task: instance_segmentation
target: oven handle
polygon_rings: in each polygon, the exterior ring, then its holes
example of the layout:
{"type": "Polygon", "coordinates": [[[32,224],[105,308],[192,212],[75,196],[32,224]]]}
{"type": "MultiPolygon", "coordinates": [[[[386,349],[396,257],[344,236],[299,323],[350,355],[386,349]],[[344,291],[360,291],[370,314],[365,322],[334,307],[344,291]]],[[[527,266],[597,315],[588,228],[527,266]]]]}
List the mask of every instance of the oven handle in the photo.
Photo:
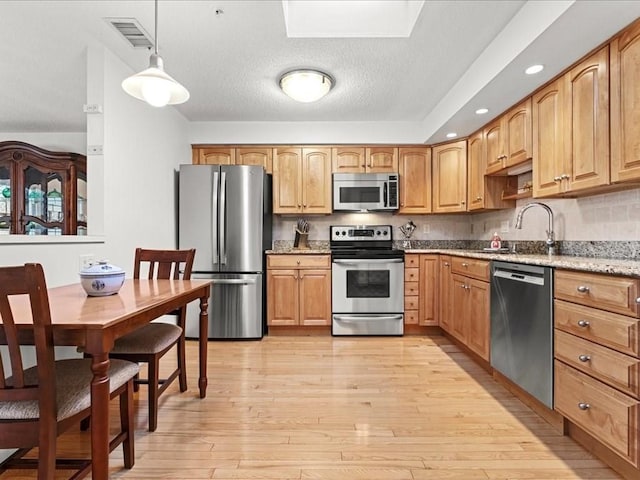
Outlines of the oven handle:
{"type": "Polygon", "coordinates": [[[400,258],[396,258],[392,259],[352,259],[348,260],[338,259],[333,259],[332,262],[338,264],[348,265],[371,264],[379,264],[400,263],[404,263],[404,259],[400,258]]]}
{"type": "Polygon", "coordinates": [[[380,316],[373,316],[369,317],[363,316],[336,315],[335,315],[332,315],[334,319],[348,323],[358,322],[363,321],[369,321],[392,320],[402,320],[404,316],[400,315],[380,316]]]}

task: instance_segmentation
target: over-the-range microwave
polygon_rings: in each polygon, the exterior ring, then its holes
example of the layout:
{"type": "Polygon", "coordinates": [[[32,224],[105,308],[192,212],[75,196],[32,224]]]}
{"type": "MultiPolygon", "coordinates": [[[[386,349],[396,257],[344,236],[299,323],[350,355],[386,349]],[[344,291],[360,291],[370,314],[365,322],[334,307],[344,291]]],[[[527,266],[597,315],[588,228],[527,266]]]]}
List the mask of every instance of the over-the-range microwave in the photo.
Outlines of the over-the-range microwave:
{"type": "Polygon", "coordinates": [[[335,173],[333,177],[333,211],[392,211],[399,209],[398,188],[398,174],[378,173],[335,173]]]}

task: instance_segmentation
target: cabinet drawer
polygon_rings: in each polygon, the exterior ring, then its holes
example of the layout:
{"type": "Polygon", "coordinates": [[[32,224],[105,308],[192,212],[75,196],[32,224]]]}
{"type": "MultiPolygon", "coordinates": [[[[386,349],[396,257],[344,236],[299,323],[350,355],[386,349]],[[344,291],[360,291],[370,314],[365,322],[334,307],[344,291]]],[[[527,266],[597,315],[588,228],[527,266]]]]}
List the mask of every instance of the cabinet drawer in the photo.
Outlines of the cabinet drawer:
{"type": "Polygon", "coordinates": [[[408,282],[419,282],[420,275],[419,274],[419,268],[405,268],[404,275],[404,279],[405,283],[408,282]]]}
{"type": "Polygon", "coordinates": [[[555,334],[555,357],[585,373],[593,376],[616,388],[638,398],[639,396],[640,362],[638,358],[632,357],[556,329],[555,334]]]}
{"type": "Polygon", "coordinates": [[[315,255],[297,254],[291,255],[285,254],[287,255],[267,255],[267,268],[330,268],[330,255],[315,255]]]}
{"type": "Polygon", "coordinates": [[[405,311],[408,310],[418,310],[419,308],[419,297],[417,296],[404,296],[405,299],[404,303],[405,307],[405,311]]]}
{"type": "Polygon", "coordinates": [[[639,280],[628,277],[620,277],[562,270],[556,270],[555,279],[554,296],[557,298],[618,313],[639,317],[639,309],[636,300],[639,294],[639,280]]]}
{"type": "Polygon", "coordinates": [[[461,257],[451,257],[451,268],[452,272],[467,276],[476,278],[485,281],[489,282],[489,262],[487,261],[461,257]]]}
{"type": "Polygon", "coordinates": [[[419,257],[421,257],[417,254],[408,254],[410,255],[405,255],[405,268],[418,268],[419,266],[419,257]]]}
{"type": "Polygon", "coordinates": [[[405,282],[405,288],[404,292],[405,296],[418,296],[419,294],[419,282],[405,282]]]}
{"type": "Polygon", "coordinates": [[[408,310],[410,311],[405,311],[404,316],[404,324],[407,325],[418,325],[419,323],[419,315],[417,310],[408,310]]]}
{"type": "Polygon", "coordinates": [[[556,328],[609,347],[631,355],[640,356],[640,340],[639,336],[640,320],[633,318],[566,302],[561,300],[554,300],[554,324],[556,328]]]}
{"type": "Polygon", "coordinates": [[[554,393],[556,410],[637,466],[638,458],[639,402],[632,398],[556,360],[554,363],[555,367],[554,393]]]}

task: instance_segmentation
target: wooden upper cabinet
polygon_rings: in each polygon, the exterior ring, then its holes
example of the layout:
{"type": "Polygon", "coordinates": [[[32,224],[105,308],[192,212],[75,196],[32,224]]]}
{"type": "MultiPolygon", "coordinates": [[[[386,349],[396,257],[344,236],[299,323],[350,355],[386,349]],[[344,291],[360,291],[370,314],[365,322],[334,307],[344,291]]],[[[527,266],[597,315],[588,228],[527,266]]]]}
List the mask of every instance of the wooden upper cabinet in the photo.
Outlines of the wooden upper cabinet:
{"type": "Polygon", "coordinates": [[[268,147],[244,147],[240,148],[236,148],[235,154],[236,160],[236,164],[241,165],[251,165],[264,166],[266,173],[272,173],[273,169],[272,167],[273,161],[273,152],[274,148],[268,147]]]}
{"type": "Polygon", "coordinates": [[[398,147],[367,147],[365,153],[367,169],[368,172],[377,173],[398,173],[398,147]]]}
{"type": "Polygon", "coordinates": [[[206,165],[210,164],[231,165],[235,165],[235,148],[231,147],[216,147],[196,148],[198,147],[192,149],[193,156],[192,161],[193,164],[202,164],[206,165]]]}
{"type": "Polygon", "coordinates": [[[486,174],[495,174],[505,169],[519,164],[531,158],[533,153],[532,148],[531,98],[527,98],[524,102],[511,109],[505,114],[487,125],[484,130],[485,143],[486,169],[486,174]]]}
{"type": "Polygon", "coordinates": [[[466,212],[467,188],[467,144],[466,140],[455,142],[436,146],[432,148],[433,188],[433,213],[439,213],[466,212]]]}
{"type": "Polygon", "coordinates": [[[273,164],[273,213],[290,214],[301,213],[302,209],[302,148],[278,148],[273,164]]]}
{"type": "Polygon", "coordinates": [[[302,149],[303,162],[302,175],[302,213],[315,214],[330,214],[332,211],[331,148],[325,148],[309,147],[302,149]]]}
{"type": "Polygon", "coordinates": [[[332,148],[332,173],[357,173],[365,171],[366,166],[365,151],[365,147],[355,147],[348,146],[344,147],[336,147],[332,148]]]}
{"type": "Polygon", "coordinates": [[[561,192],[561,177],[568,174],[564,171],[565,144],[564,113],[563,105],[566,95],[565,91],[566,85],[561,77],[536,93],[533,98],[533,197],[555,196],[561,192]]]}
{"type": "Polygon", "coordinates": [[[431,166],[431,148],[427,147],[417,147],[413,148],[400,148],[398,157],[400,183],[399,187],[400,193],[400,205],[398,213],[405,214],[416,214],[431,213],[432,209],[431,166]]]}
{"type": "Polygon", "coordinates": [[[565,118],[568,123],[565,127],[567,134],[568,150],[565,169],[569,178],[563,179],[563,189],[566,193],[608,185],[610,180],[609,100],[609,47],[606,46],[575,66],[564,77],[566,86],[567,100],[565,118]]]}
{"type": "Polygon", "coordinates": [[[504,132],[504,157],[505,167],[509,167],[517,165],[531,158],[532,158],[532,147],[531,98],[528,99],[510,110],[504,116],[503,128],[504,132]]]}
{"type": "Polygon", "coordinates": [[[606,46],[576,65],[568,72],[535,94],[533,98],[533,120],[534,124],[533,192],[533,197],[566,196],[597,189],[609,184],[609,102],[608,47],[606,46]]]}
{"type": "Polygon", "coordinates": [[[486,161],[484,145],[484,136],[482,130],[469,137],[468,142],[468,207],[469,211],[483,209],[485,204],[484,199],[484,183],[486,167],[486,161]]]}
{"type": "Polygon", "coordinates": [[[637,20],[611,42],[610,62],[611,68],[611,182],[617,182],[640,180],[640,108],[640,62],[640,20],[637,20]]]}
{"type": "Polygon", "coordinates": [[[341,146],[332,148],[332,172],[335,173],[398,173],[398,147],[373,147],[351,146],[341,146]]]}

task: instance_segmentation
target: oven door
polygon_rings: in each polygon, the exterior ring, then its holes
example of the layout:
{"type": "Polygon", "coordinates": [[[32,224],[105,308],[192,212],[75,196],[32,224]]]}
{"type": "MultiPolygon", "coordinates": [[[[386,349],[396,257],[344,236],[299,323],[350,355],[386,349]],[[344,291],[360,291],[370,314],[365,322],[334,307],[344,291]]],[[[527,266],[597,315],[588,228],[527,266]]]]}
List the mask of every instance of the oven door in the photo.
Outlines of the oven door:
{"type": "Polygon", "coordinates": [[[360,258],[351,258],[349,259],[332,259],[332,313],[354,313],[358,314],[373,313],[404,313],[404,260],[400,258],[378,258],[374,259],[360,258]]]}

